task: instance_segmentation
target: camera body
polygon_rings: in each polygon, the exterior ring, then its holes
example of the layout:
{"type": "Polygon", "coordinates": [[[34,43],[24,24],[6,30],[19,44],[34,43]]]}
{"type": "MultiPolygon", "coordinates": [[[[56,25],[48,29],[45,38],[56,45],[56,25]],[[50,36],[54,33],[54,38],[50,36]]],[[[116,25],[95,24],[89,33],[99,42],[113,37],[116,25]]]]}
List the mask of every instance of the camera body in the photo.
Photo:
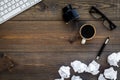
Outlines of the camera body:
{"type": "Polygon", "coordinates": [[[70,22],[71,21],[78,20],[80,17],[76,9],[74,8],[72,8],[72,6],[70,4],[68,5],[67,6],[63,8],[63,18],[66,23],[70,22]]]}

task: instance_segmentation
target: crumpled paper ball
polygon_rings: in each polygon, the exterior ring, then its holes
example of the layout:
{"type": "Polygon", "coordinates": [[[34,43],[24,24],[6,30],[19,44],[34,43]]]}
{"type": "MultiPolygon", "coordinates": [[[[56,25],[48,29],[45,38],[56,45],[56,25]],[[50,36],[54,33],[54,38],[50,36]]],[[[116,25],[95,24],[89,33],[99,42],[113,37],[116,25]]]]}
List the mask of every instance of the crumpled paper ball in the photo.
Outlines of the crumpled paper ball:
{"type": "Polygon", "coordinates": [[[61,66],[59,70],[58,71],[58,72],[62,79],[63,78],[69,78],[70,76],[70,67],[68,66],[61,66]]]}
{"type": "Polygon", "coordinates": [[[57,80],[64,80],[64,78],[59,78],[61,79],[54,79],[57,80]]]}
{"type": "Polygon", "coordinates": [[[71,79],[72,80],[84,80],[79,76],[75,76],[74,74],[71,79]]]}
{"type": "Polygon", "coordinates": [[[98,80],[106,80],[103,74],[100,74],[98,78],[98,80]]]}
{"type": "Polygon", "coordinates": [[[105,78],[112,80],[116,80],[117,78],[117,71],[114,70],[113,67],[111,67],[109,68],[104,70],[104,74],[105,78]]]}
{"type": "Polygon", "coordinates": [[[109,55],[107,60],[108,62],[111,66],[115,66],[119,67],[118,64],[118,63],[120,60],[120,52],[116,53],[112,53],[111,55],[109,55]]]}
{"type": "Polygon", "coordinates": [[[74,71],[75,72],[82,73],[87,69],[87,65],[81,62],[81,61],[76,60],[72,62],[71,61],[71,65],[74,71]]]}
{"type": "Polygon", "coordinates": [[[93,75],[97,75],[99,72],[100,64],[98,64],[94,59],[88,66],[86,70],[86,72],[91,73],[93,75]]]}
{"type": "MultiPolygon", "coordinates": [[[[82,73],[85,72],[91,73],[93,75],[97,75],[100,71],[99,72],[100,65],[101,64],[97,63],[94,59],[88,66],[80,61],[76,60],[72,62],[71,63],[71,67],[73,68],[74,72],[82,73]]],[[[111,67],[109,68],[104,70],[104,73],[99,75],[98,80],[105,80],[109,79],[112,80],[116,80],[117,78],[117,71],[114,70],[113,67],[111,67]]],[[[59,70],[58,71],[61,77],[62,78],[56,79],[54,80],[64,80],[66,78],[70,78],[70,67],[68,66],[61,66],[59,70]]],[[[108,56],[108,63],[113,66],[117,66],[118,68],[118,63],[120,60],[120,52],[116,53],[112,53],[112,54],[108,56]]],[[[72,80],[81,80],[83,79],[79,76],[77,76],[73,75],[71,79],[72,80]]]]}

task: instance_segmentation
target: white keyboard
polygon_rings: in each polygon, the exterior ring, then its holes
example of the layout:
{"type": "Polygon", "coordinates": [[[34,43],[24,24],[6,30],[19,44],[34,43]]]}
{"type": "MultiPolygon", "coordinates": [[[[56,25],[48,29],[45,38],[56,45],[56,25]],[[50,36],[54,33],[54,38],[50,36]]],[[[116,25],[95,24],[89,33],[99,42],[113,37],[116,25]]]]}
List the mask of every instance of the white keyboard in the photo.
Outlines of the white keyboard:
{"type": "Polygon", "coordinates": [[[41,1],[43,0],[0,0],[0,24],[1,24],[13,17],[17,15],[27,9],[40,2],[41,1]]]}

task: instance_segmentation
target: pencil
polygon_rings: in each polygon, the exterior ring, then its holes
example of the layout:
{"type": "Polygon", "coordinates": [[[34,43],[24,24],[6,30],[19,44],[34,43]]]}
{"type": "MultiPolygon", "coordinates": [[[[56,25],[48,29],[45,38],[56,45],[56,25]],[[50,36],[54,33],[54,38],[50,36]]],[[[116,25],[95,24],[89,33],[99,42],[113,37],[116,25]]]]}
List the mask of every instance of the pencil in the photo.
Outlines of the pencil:
{"type": "Polygon", "coordinates": [[[111,38],[107,37],[104,42],[99,51],[96,58],[98,60],[100,58],[100,54],[101,55],[103,50],[108,43],[110,39],[111,38]]]}

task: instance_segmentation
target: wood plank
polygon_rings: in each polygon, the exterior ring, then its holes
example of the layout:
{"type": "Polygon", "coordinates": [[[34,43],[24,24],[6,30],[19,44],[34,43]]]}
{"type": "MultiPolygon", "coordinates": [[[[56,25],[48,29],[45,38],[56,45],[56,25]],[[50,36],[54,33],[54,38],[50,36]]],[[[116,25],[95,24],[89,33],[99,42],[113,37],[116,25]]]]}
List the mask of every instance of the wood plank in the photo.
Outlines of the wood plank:
{"type": "Polygon", "coordinates": [[[45,0],[35,6],[31,8],[23,13],[12,19],[13,20],[20,20],[18,21],[25,20],[39,20],[43,21],[47,20],[54,21],[62,20],[62,11],[61,11],[64,6],[65,8],[65,5],[70,4],[74,5],[72,6],[76,8],[77,8],[80,15],[80,19],[83,20],[96,20],[94,19],[89,15],[88,11],[91,6],[96,6],[105,14],[112,20],[120,20],[120,15],[119,17],[120,11],[119,7],[120,3],[119,0],[108,0],[110,1],[102,0],[91,0],[93,1],[85,0],[68,0],[70,1],[66,0],[45,0]]]}
{"type": "MultiPolygon", "coordinates": [[[[98,50],[106,37],[109,36],[110,36],[111,40],[107,47],[106,47],[105,51],[110,51],[114,50],[118,51],[120,47],[120,35],[118,35],[120,30],[120,27],[117,27],[115,30],[111,31],[107,30],[101,23],[102,22],[96,21],[87,21],[86,23],[90,24],[94,24],[96,27],[97,33],[94,39],[89,41],[88,41],[86,45],[81,45],[80,42],[81,39],[77,40],[74,44],[71,44],[67,41],[74,35],[77,30],[72,28],[74,27],[69,24],[70,25],[66,25],[63,21],[26,21],[20,21],[22,22],[16,21],[11,21],[4,24],[3,23],[0,27],[0,51],[7,51],[5,52],[13,51],[28,52],[32,52],[51,51],[86,51],[86,49],[89,51],[98,51],[98,50]]],[[[118,26],[120,23],[120,21],[115,21],[115,22],[118,26]]]]}
{"type": "MultiPolygon", "coordinates": [[[[4,72],[0,75],[1,79],[2,80],[17,80],[19,77],[19,80],[33,80],[33,79],[37,80],[42,79],[40,80],[45,80],[49,79],[50,80],[54,80],[55,78],[59,78],[58,72],[57,72],[60,66],[65,65],[70,65],[70,61],[71,62],[75,60],[79,60],[87,64],[88,65],[93,59],[94,61],[95,55],[96,57],[97,52],[90,52],[84,51],[86,52],[61,52],[49,53],[51,52],[46,53],[42,52],[44,53],[7,53],[7,55],[11,56],[13,60],[14,59],[17,63],[17,66],[14,68],[12,72],[4,72]],[[53,56],[54,54],[54,58],[53,56]],[[49,77],[46,77],[47,76],[49,77]]],[[[109,67],[109,66],[106,62],[107,56],[113,52],[113,51],[109,52],[103,52],[102,56],[101,54],[101,59],[98,61],[101,65],[101,69],[100,67],[101,73],[105,70],[103,69],[105,69],[109,67]]],[[[88,80],[93,80],[93,79],[97,80],[98,75],[96,76],[91,76],[93,75],[86,73],[82,73],[84,74],[76,74],[79,75],[85,80],[90,79],[88,80]],[[86,76],[87,74],[87,78],[86,76]]],[[[75,74],[71,68],[71,71],[72,75],[75,74]]],[[[120,71],[119,68],[115,68],[119,71],[120,71]]],[[[120,79],[120,76],[118,76],[118,80],[120,79]]],[[[69,78],[68,80],[70,80],[69,78]]],[[[119,75],[119,72],[118,73],[119,75]]]]}
{"type": "MultiPolygon", "coordinates": [[[[14,68],[12,72],[6,72],[8,71],[2,72],[0,74],[0,80],[53,80],[60,77],[57,72],[60,66],[65,65],[70,65],[70,62],[76,60],[80,60],[85,63],[88,64],[94,59],[98,52],[104,40],[107,36],[110,36],[110,41],[108,45],[105,48],[102,55],[101,54],[101,59],[98,61],[101,65],[100,71],[103,72],[103,70],[109,67],[108,63],[106,63],[107,57],[111,53],[120,51],[120,19],[120,1],[118,0],[108,0],[110,1],[102,0],[45,0],[40,3],[12,19],[1,25],[0,26],[0,51],[4,52],[14,60],[17,64],[15,68],[14,68]],[[66,25],[63,21],[62,17],[62,13],[61,9],[66,5],[70,3],[74,6],[73,7],[77,8],[78,11],[80,15],[80,19],[81,23],[78,24],[81,25],[85,23],[86,23],[95,25],[96,27],[97,32],[95,37],[93,40],[87,41],[87,45],[81,45],[80,43],[81,39],[77,40],[75,43],[71,44],[67,41],[72,37],[75,36],[77,29],[75,26],[77,24],[70,24],[66,25]],[[89,7],[93,5],[99,8],[105,14],[118,26],[115,30],[111,31],[108,30],[103,26],[101,21],[96,20],[88,14],[89,7]]],[[[87,73],[79,74],[74,73],[72,69],[71,68],[71,73],[74,74],[79,75],[85,80],[97,80],[98,75],[96,76],[91,76],[93,75],[87,73]]],[[[120,69],[115,67],[115,68],[118,72],[118,80],[120,80],[120,69]]]]}

